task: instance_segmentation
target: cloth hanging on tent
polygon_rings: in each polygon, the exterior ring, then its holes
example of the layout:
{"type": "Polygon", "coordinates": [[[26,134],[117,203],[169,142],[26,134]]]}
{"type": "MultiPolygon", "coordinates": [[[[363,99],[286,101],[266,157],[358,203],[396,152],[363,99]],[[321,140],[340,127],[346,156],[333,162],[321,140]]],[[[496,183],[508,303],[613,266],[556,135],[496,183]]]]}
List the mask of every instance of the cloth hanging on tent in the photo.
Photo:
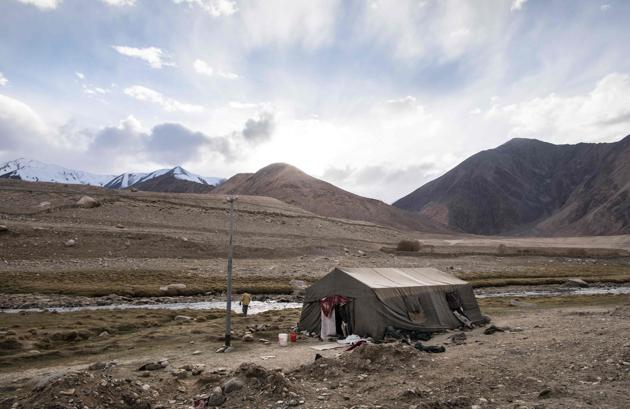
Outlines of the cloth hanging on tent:
{"type": "Polygon", "coordinates": [[[321,309],[325,316],[330,316],[332,311],[334,310],[334,306],[339,305],[344,305],[348,303],[349,299],[345,297],[337,295],[331,295],[333,296],[328,296],[321,299],[320,302],[321,309]]]}
{"type": "Polygon", "coordinates": [[[322,308],[321,315],[321,328],[320,335],[323,340],[331,336],[336,336],[337,334],[336,322],[335,318],[335,314],[330,314],[327,316],[322,308]]]}

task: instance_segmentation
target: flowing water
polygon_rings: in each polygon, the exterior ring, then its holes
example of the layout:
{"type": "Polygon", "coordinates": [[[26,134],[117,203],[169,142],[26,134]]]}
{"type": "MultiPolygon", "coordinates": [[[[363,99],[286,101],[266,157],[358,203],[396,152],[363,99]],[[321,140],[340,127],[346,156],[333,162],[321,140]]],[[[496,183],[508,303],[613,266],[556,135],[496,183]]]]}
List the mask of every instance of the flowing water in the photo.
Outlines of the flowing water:
{"type": "Polygon", "coordinates": [[[541,289],[507,290],[503,291],[499,289],[494,289],[490,291],[486,289],[478,289],[474,291],[477,298],[513,297],[513,298],[524,297],[540,297],[563,296],[586,295],[615,295],[630,294],[630,287],[621,287],[599,287],[577,288],[572,288],[560,289],[556,288],[552,289],[541,289]]]}
{"type": "MultiPolygon", "coordinates": [[[[226,309],[226,301],[206,301],[204,302],[170,303],[138,304],[117,304],[93,306],[61,307],[52,307],[44,309],[6,309],[0,311],[6,313],[16,313],[24,311],[31,312],[44,311],[68,312],[90,310],[105,310],[128,309],[162,309],[175,310],[186,309],[201,310],[226,309]]],[[[256,314],[272,310],[280,310],[292,308],[301,308],[303,303],[289,302],[281,302],[269,301],[265,302],[257,301],[252,301],[249,306],[248,314],[256,314]]],[[[241,308],[237,302],[232,302],[232,311],[237,312],[241,312],[241,308]]]]}
{"type": "MultiPolygon", "coordinates": [[[[559,288],[521,289],[517,290],[496,288],[492,289],[475,289],[476,298],[510,297],[514,298],[527,297],[541,297],[587,295],[613,295],[630,294],[630,287],[619,286],[619,287],[559,288]]],[[[35,312],[42,311],[70,312],[88,310],[144,309],[160,309],[177,310],[186,309],[201,310],[226,309],[226,301],[204,301],[202,302],[164,303],[142,304],[121,304],[63,307],[51,307],[43,309],[32,308],[18,309],[4,309],[0,311],[4,313],[35,312]]],[[[272,310],[279,310],[302,307],[302,303],[295,302],[257,301],[252,301],[249,307],[248,314],[256,314],[272,310]]],[[[241,308],[237,302],[232,302],[232,308],[233,312],[240,312],[241,308]]]]}

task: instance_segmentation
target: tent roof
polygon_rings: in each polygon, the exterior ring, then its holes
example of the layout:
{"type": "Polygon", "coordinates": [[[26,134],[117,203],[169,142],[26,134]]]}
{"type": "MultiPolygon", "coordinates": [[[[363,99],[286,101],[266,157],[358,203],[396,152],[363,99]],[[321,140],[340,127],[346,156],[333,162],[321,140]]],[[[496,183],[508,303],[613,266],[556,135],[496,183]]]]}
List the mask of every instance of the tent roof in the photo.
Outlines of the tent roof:
{"type": "Polygon", "coordinates": [[[342,267],[338,269],[373,289],[392,288],[417,287],[452,285],[463,285],[467,284],[466,282],[446,273],[434,268],[346,268],[342,267]]]}

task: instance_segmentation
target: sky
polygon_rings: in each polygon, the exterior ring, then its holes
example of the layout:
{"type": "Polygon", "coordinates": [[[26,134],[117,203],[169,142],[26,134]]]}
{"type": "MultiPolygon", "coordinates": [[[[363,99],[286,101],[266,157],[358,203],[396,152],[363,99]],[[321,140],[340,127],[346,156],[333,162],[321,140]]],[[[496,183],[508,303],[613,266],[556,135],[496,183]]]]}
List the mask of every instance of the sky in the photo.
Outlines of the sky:
{"type": "Polygon", "coordinates": [[[178,165],[203,176],[229,177],[239,172],[253,172],[271,163],[285,162],[354,193],[392,202],[439,176],[474,153],[497,146],[515,137],[535,138],[554,143],[611,142],[630,134],[630,24],[630,2],[623,0],[436,0],[0,0],[0,162],[22,157],[96,173],[115,174],[130,171],[146,171],[178,165]]]}

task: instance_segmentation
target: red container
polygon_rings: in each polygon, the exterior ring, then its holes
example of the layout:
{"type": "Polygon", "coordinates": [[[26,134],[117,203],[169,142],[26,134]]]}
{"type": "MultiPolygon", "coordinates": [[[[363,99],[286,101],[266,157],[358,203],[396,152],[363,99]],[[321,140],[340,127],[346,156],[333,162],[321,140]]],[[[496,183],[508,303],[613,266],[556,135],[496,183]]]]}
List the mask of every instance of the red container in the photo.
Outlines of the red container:
{"type": "Polygon", "coordinates": [[[297,333],[292,331],[290,334],[290,341],[292,342],[296,342],[297,340],[297,333]]]}

